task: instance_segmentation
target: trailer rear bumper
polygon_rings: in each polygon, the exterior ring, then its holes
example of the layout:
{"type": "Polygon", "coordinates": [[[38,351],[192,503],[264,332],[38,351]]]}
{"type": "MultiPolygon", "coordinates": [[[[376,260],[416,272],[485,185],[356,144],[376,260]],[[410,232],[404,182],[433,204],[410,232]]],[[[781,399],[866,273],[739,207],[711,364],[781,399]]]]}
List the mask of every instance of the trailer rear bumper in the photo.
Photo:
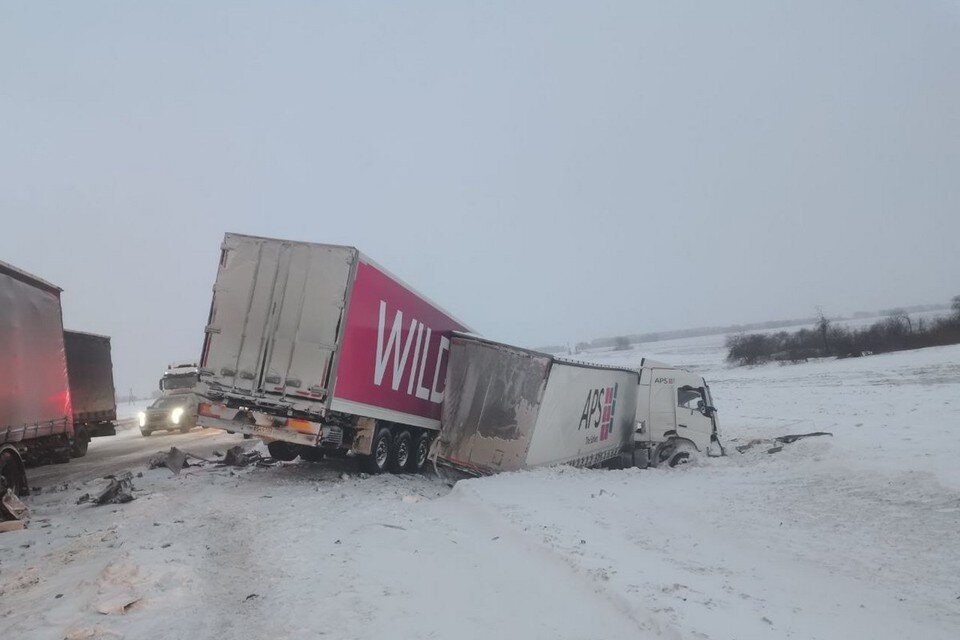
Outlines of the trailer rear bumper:
{"type": "Polygon", "coordinates": [[[197,422],[200,427],[216,428],[261,438],[267,440],[278,440],[308,446],[317,446],[322,436],[323,428],[319,423],[292,418],[283,418],[255,411],[231,408],[221,404],[201,402],[198,408],[197,422]]]}
{"type": "Polygon", "coordinates": [[[116,425],[112,422],[103,422],[99,423],[87,425],[87,434],[91,437],[97,437],[112,436],[116,435],[116,425]]]}

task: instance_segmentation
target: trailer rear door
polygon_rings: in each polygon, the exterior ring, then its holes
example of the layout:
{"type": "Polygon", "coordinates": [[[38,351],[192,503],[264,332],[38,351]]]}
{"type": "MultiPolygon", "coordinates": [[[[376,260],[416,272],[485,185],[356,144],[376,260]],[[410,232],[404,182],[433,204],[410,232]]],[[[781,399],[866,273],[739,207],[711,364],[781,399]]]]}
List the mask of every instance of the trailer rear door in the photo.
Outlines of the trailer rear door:
{"type": "Polygon", "coordinates": [[[319,400],[326,394],[326,382],[336,348],[351,270],[357,251],[348,247],[302,243],[226,234],[213,299],[202,365],[220,385],[240,392],[286,394],[319,400]]]}

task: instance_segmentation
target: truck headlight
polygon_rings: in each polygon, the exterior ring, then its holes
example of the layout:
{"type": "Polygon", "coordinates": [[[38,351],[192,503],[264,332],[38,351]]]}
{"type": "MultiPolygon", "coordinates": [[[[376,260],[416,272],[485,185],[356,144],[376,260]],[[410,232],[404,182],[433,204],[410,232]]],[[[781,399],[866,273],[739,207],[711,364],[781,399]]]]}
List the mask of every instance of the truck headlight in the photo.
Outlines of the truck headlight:
{"type": "Polygon", "coordinates": [[[140,427],[144,427],[146,423],[146,415],[144,412],[140,412],[137,414],[139,425],[140,427]]]}
{"type": "Polygon", "coordinates": [[[183,407],[178,407],[173,409],[171,413],[171,419],[174,424],[179,424],[181,417],[183,413],[183,407]]]}

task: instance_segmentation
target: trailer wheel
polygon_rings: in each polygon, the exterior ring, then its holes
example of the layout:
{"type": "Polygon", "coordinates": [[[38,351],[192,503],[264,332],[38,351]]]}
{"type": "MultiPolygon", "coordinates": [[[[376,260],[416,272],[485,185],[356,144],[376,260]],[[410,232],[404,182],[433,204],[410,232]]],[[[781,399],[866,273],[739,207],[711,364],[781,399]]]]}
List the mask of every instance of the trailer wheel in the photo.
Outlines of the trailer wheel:
{"type": "Polygon", "coordinates": [[[389,429],[381,427],[374,437],[372,444],[372,454],[361,457],[360,462],[362,470],[371,474],[380,474],[387,470],[391,458],[393,453],[393,440],[389,429]]]}
{"type": "Polygon", "coordinates": [[[299,454],[301,459],[308,462],[317,463],[321,462],[324,457],[324,453],[320,448],[309,446],[304,446],[300,448],[299,454]]]}
{"type": "Polygon", "coordinates": [[[277,440],[267,443],[267,446],[270,456],[278,460],[286,462],[293,461],[297,456],[299,452],[296,446],[284,441],[277,440]]]}
{"type": "Polygon", "coordinates": [[[402,473],[406,471],[412,457],[412,438],[409,431],[403,430],[397,436],[394,442],[393,451],[390,461],[390,470],[394,473],[402,473]]]}
{"type": "Polygon", "coordinates": [[[70,454],[72,458],[77,458],[85,456],[87,452],[90,438],[87,434],[85,429],[82,429],[77,432],[75,439],[72,441],[70,454]]]}
{"type": "Polygon", "coordinates": [[[13,451],[8,449],[0,452],[0,496],[8,487],[16,494],[21,496],[26,495],[27,489],[27,483],[24,465],[18,454],[13,451]]]}
{"type": "Polygon", "coordinates": [[[415,444],[409,457],[408,470],[413,473],[418,473],[422,472],[426,464],[429,452],[431,441],[431,437],[429,433],[423,432],[415,440],[415,444]]]}

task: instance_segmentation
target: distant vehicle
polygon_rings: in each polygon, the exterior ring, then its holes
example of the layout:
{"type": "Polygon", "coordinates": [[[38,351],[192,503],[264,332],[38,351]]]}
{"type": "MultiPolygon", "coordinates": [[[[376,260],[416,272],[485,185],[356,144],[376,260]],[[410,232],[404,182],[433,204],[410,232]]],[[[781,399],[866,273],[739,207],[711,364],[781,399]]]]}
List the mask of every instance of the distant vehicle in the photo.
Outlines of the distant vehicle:
{"type": "Polygon", "coordinates": [[[116,397],[113,376],[110,337],[75,331],[64,331],[64,340],[73,415],[74,432],[71,451],[72,457],[80,457],[86,454],[90,438],[116,435],[116,397]]]}
{"type": "Polygon", "coordinates": [[[440,425],[440,411],[450,330],[466,330],[465,326],[353,247],[285,241],[229,233],[224,237],[199,372],[205,396],[199,407],[199,424],[264,438],[272,456],[282,460],[319,460],[325,453],[340,454],[350,451],[361,457],[362,466],[371,473],[420,469],[440,425]]]}
{"type": "Polygon", "coordinates": [[[64,348],[60,288],[0,261],[0,482],[21,494],[27,491],[25,464],[69,461],[73,433],[71,397],[64,348]]]}
{"type": "Polygon", "coordinates": [[[160,380],[159,387],[164,396],[186,393],[193,393],[195,388],[200,381],[198,364],[194,362],[182,363],[170,364],[160,380]]]}
{"type": "Polygon", "coordinates": [[[450,337],[450,352],[440,434],[435,451],[439,462],[475,475],[561,464],[590,467],[600,465],[641,466],[682,463],[698,452],[707,453],[717,438],[717,420],[707,384],[698,375],[647,360],[636,370],[571,361],[456,332],[450,337]]]}
{"type": "Polygon", "coordinates": [[[197,426],[197,396],[191,393],[184,393],[159,398],[143,411],[138,414],[138,418],[141,434],[148,437],[152,432],[160,430],[187,432],[197,426]]]}

